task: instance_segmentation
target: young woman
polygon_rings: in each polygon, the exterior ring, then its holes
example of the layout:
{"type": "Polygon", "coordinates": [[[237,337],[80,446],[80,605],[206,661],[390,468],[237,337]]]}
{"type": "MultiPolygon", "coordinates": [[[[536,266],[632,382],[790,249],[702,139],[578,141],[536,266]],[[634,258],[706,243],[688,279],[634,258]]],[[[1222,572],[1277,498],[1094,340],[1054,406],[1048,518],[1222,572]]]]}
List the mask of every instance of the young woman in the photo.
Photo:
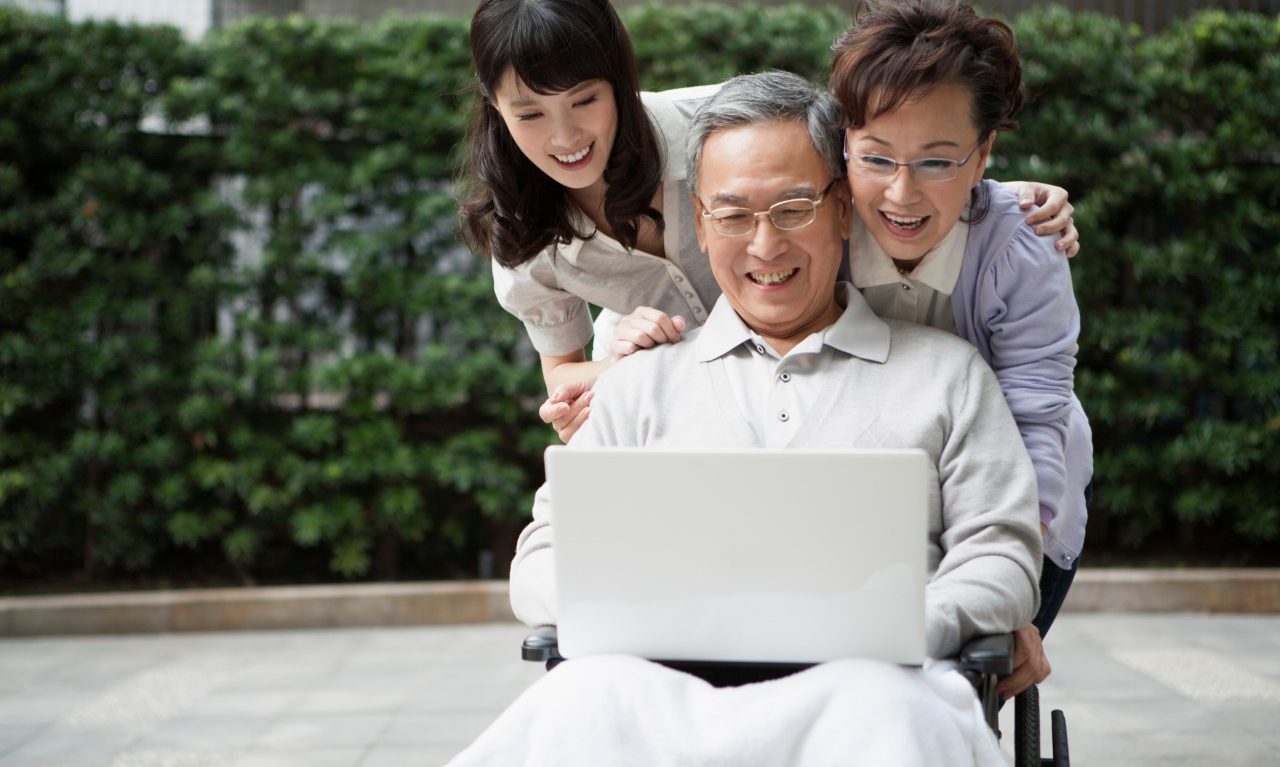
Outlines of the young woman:
{"type": "MultiPolygon", "coordinates": [[[[477,107],[469,133],[461,211],[464,231],[473,248],[493,259],[495,290],[501,305],[524,323],[540,359],[550,397],[539,412],[566,440],[589,415],[590,382],[616,358],[641,348],[676,340],[685,329],[701,324],[720,293],[694,235],[684,164],[684,132],[689,119],[716,86],[641,94],[630,40],[620,20],[606,0],[483,0],[472,19],[470,43],[477,74],[477,107]],[[621,316],[607,345],[597,340],[597,360],[588,362],[583,350],[593,336],[589,304],[621,316]]],[[[1065,190],[1036,184],[1016,184],[1025,207],[1041,203],[1026,219],[1044,233],[1063,232],[1057,247],[1072,256],[1079,247],[1065,190]]]]}
{"type": "Polygon", "coordinates": [[[977,16],[969,6],[902,0],[869,9],[836,44],[829,87],[842,112],[848,180],[858,215],[850,245],[852,279],[877,315],[926,324],[958,335],[973,344],[995,372],[1036,469],[1045,555],[1041,581],[1042,605],[1034,623],[1042,637],[1057,612],[1074,575],[1085,532],[1086,494],[1093,470],[1089,423],[1072,389],[1080,319],[1067,264],[1025,220],[1015,196],[982,176],[998,130],[1014,129],[1023,99],[1019,53],[1012,31],[1002,22],[977,16]]]}

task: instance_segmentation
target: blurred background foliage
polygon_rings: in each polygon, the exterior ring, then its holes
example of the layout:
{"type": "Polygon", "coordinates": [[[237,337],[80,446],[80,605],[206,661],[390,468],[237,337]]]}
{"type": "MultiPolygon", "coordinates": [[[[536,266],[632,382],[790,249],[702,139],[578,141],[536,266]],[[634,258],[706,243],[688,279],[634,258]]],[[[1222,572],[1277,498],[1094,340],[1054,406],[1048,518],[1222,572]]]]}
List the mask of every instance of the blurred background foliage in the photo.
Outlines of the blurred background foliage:
{"type": "MultiPolygon", "coordinates": [[[[451,178],[471,98],[465,19],[389,19],[365,25],[299,19],[250,21],[191,44],[168,29],[64,21],[0,10],[0,584],[26,589],[73,580],[81,584],[253,582],[500,575],[541,473],[540,450],[555,437],[533,414],[543,395],[536,357],[493,298],[487,267],[457,244],[451,178]]],[[[1280,18],[1205,12],[1151,37],[1108,17],[1052,9],[1023,14],[1016,22],[1032,96],[1019,129],[1000,138],[991,174],[1064,184],[1072,193],[1085,253],[1072,264],[1084,319],[1078,389],[1094,427],[1098,471],[1086,560],[1248,564],[1280,562],[1280,370],[1276,339],[1280,321],[1280,18]]],[[[824,81],[830,43],[848,22],[842,11],[699,5],[628,10],[645,88],[681,87],[775,66],[824,81]]]]}

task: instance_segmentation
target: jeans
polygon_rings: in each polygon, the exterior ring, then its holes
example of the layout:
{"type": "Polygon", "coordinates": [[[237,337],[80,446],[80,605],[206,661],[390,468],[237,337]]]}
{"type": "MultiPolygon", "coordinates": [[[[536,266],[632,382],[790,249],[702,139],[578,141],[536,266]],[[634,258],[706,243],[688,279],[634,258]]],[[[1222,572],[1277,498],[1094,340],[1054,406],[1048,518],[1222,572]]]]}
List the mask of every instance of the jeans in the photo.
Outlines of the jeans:
{"type": "Polygon", "coordinates": [[[1071,569],[1062,569],[1045,557],[1039,584],[1041,597],[1039,610],[1032,622],[1039,631],[1042,639],[1046,636],[1064,601],[1077,571],[1079,559],[1074,560],[1071,569]]]}
{"type": "MultiPolygon", "coordinates": [[[[1079,557],[1077,557],[1069,570],[1059,567],[1047,558],[1044,559],[1039,585],[1041,598],[1039,610],[1032,622],[1039,631],[1042,639],[1046,636],[1060,609],[1071,586],[1079,565],[1079,557]]],[[[1086,487],[1084,493],[1087,507],[1092,504],[1093,486],[1091,481],[1086,487]]]]}

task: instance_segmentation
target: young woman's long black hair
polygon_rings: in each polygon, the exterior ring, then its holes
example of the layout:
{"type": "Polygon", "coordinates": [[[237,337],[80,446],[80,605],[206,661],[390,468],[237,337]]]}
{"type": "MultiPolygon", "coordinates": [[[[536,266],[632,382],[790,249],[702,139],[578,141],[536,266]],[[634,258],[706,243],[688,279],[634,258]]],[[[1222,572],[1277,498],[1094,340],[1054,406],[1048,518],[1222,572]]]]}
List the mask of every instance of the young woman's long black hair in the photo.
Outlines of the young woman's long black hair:
{"type": "Polygon", "coordinates": [[[627,248],[635,248],[640,217],[648,217],[661,229],[663,216],[650,205],[662,178],[662,160],[657,137],[638,95],[638,77],[632,46],[622,23],[607,0],[483,0],[471,21],[470,44],[476,71],[477,100],[467,136],[468,150],[462,173],[463,194],[459,205],[464,235],[473,249],[510,268],[530,260],[553,242],[564,243],[591,233],[575,232],[570,220],[570,203],[565,189],[537,168],[517,147],[495,106],[493,93],[509,67],[529,89],[542,94],[560,93],[586,80],[605,79],[612,85],[617,109],[617,132],[604,174],[605,191],[604,214],[615,238],[627,248]]]}

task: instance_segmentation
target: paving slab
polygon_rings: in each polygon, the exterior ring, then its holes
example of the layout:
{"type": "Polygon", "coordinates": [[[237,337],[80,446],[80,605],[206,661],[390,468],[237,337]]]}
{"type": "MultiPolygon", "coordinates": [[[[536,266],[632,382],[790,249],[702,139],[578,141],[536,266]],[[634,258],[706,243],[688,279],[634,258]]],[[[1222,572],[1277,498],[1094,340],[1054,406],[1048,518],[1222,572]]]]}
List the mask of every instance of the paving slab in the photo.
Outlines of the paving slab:
{"type": "MultiPolygon", "coordinates": [[[[1111,614],[1074,614],[1061,616],[1046,641],[1046,650],[1055,673],[1041,686],[1042,717],[1047,721],[1050,708],[1061,708],[1067,715],[1072,763],[1079,765],[1211,765],[1215,767],[1280,764],[1280,674],[1273,661],[1280,655],[1280,616],[1177,614],[1153,615],[1111,614]]],[[[1012,705],[1002,712],[1002,729],[1012,730],[1012,705]]],[[[1048,732],[1042,732],[1043,749],[1048,747],[1048,732]]]]}
{"type": "MultiPolygon", "coordinates": [[[[478,735],[509,703],[544,673],[538,665],[519,661],[518,646],[527,630],[510,622],[436,627],[331,629],[0,639],[0,767],[386,767],[442,765],[478,735]]],[[[1051,707],[1066,710],[1075,765],[1280,765],[1280,616],[1237,615],[1072,613],[1059,619],[1045,644],[1055,673],[1041,688],[1045,720],[1051,707]]],[[[1002,713],[1002,728],[1012,730],[1012,705],[1002,713]]]]}

